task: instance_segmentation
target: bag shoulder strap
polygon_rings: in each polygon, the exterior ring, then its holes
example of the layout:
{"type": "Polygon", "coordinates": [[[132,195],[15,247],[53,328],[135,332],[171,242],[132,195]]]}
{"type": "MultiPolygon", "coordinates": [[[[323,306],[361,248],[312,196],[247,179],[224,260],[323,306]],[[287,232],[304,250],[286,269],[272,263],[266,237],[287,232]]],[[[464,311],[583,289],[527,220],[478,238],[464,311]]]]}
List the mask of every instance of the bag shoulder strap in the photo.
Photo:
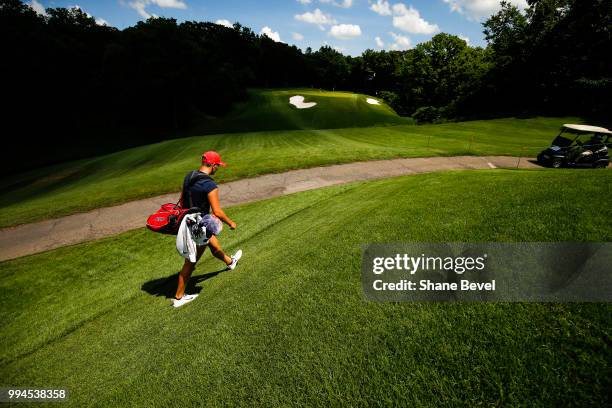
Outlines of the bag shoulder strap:
{"type": "Polygon", "coordinates": [[[193,206],[192,205],[192,201],[190,187],[196,183],[201,180],[208,179],[212,179],[210,176],[197,170],[193,170],[186,176],[183,183],[183,187],[180,200],[178,204],[183,207],[186,202],[186,193],[188,194],[189,202],[188,201],[189,207],[193,206]]]}

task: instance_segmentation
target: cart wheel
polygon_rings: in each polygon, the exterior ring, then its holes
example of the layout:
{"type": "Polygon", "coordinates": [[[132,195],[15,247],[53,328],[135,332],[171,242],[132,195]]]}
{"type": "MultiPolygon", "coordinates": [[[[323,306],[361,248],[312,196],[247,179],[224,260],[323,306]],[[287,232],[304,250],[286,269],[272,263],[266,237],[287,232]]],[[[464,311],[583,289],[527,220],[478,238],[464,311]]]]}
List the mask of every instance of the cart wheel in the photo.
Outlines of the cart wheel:
{"type": "Polygon", "coordinates": [[[594,163],[593,167],[596,168],[606,168],[608,165],[608,163],[602,162],[596,162],[598,163],[594,163]]]}
{"type": "Polygon", "coordinates": [[[556,158],[552,160],[551,167],[556,168],[560,168],[562,165],[562,160],[558,158],[556,158]]]}

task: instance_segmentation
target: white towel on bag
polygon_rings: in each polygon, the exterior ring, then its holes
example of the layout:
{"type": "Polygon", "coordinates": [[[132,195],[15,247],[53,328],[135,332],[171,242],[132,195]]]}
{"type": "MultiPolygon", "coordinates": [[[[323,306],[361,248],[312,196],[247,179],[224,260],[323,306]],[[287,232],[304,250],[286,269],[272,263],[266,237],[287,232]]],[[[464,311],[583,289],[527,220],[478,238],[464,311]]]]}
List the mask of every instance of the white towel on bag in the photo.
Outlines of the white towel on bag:
{"type": "Polygon", "coordinates": [[[220,233],[222,229],[222,223],[218,218],[213,215],[207,214],[203,216],[199,213],[193,213],[184,216],[179,227],[176,242],[177,251],[185,258],[190,260],[190,262],[195,263],[197,259],[197,246],[206,245],[211,237],[220,233]]]}
{"type": "Polygon", "coordinates": [[[194,264],[197,260],[197,243],[193,236],[191,229],[187,223],[188,220],[197,224],[200,220],[202,216],[198,213],[184,215],[178,231],[176,242],[176,248],[180,255],[194,264]]]}

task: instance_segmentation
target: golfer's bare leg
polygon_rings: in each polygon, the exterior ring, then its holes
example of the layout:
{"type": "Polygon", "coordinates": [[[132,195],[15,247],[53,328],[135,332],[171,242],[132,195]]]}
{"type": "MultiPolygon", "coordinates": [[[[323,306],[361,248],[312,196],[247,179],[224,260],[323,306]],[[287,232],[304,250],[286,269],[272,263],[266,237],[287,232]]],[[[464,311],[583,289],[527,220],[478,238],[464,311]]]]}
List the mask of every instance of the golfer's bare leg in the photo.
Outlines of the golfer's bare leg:
{"type": "Polygon", "coordinates": [[[209,241],[208,246],[210,249],[213,255],[214,256],[225,263],[226,265],[230,265],[232,263],[232,259],[224,253],[218,240],[214,235],[209,241]]]}
{"type": "MultiPolygon", "coordinates": [[[[186,286],[197,263],[192,263],[186,258],[183,267],[179,273],[177,290],[175,296],[176,299],[181,299],[184,294],[186,286]]],[[[200,259],[205,250],[206,246],[198,246],[197,249],[197,255],[196,262],[200,259]]]]}

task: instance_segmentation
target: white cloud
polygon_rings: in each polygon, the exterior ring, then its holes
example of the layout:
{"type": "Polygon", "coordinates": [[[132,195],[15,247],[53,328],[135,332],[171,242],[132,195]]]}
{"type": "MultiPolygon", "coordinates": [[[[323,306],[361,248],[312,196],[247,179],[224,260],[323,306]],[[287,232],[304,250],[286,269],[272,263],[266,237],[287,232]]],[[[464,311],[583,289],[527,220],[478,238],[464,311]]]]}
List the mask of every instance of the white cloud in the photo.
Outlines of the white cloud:
{"type": "Polygon", "coordinates": [[[90,18],[94,18],[96,24],[101,26],[108,25],[108,23],[105,19],[101,18],[96,18],[92,15],[83,9],[77,4],[69,8],[72,9],[74,9],[82,11],[87,16],[90,18]]]}
{"type": "Polygon", "coordinates": [[[340,25],[335,25],[331,27],[330,31],[330,35],[338,39],[351,39],[357,37],[361,35],[361,30],[359,25],[347,24],[338,24],[340,25]]]}
{"type": "Polygon", "coordinates": [[[155,5],[161,8],[167,8],[186,9],[187,7],[186,3],[181,0],[136,0],[128,3],[128,7],[135,9],[139,15],[144,18],[147,19],[151,17],[158,17],[154,14],[150,13],[145,9],[150,5],[155,5]]]}
{"type": "Polygon", "coordinates": [[[143,18],[147,19],[153,16],[153,15],[148,13],[145,9],[146,5],[144,0],[138,0],[140,1],[135,1],[128,3],[128,6],[132,8],[143,18]]]}
{"type": "Polygon", "coordinates": [[[270,27],[266,26],[261,29],[260,34],[265,35],[269,38],[276,42],[282,42],[280,38],[280,36],[278,32],[274,32],[270,27]]]}
{"type": "Polygon", "coordinates": [[[300,3],[306,5],[311,3],[313,1],[311,0],[296,0],[300,3]]]}
{"type": "Polygon", "coordinates": [[[344,0],[340,3],[338,3],[334,2],[334,4],[340,7],[347,8],[353,7],[352,6],[353,0],[344,0]]]}
{"type": "Polygon", "coordinates": [[[385,45],[381,38],[378,36],[375,37],[376,46],[379,48],[384,48],[384,44],[385,45]]]}
{"type": "Polygon", "coordinates": [[[329,25],[336,24],[336,20],[332,16],[328,14],[324,14],[321,10],[317,8],[312,12],[308,12],[301,14],[295,15],[294,18],[299,21],[307,23],[314,24],[318,25],[323,31],[323,25],[329,25]]]}
{"type": "Polygon", "coordinates": [[[30,4],[29,5],[36,13],[40,15],[47,16],[47,14],[43,5],[36,0],[32,0],[30,4]]]}
{"type": "Polygon", "coordinates": [[[376,3],[371,5],[370,8],[372,10],[378,14],[384,16],[390,16],[392,13],[390,5],[388,1],[384,0],[377,0],[377,2],[376,3]]]}
{"type": "MultiPolygon", "coordinates": [[[[444,0],[445,3],[449,4],[451,11],[466,15],[468,19],[477,20],[491,15],[500,10],[500,0],[444,0]]],[[[524,10],[528,6],[526,0],[509,0],[510,3],[524,10]]]]}
{"type": "Polygon", "coordinates": [[[440,31],[439,27],[435,24],[432,24],[423,19],[420,15],[419,11],[411,6],[408,8],[402,3],[393,4],[393,12],[395,16],[393,18],[393,26],[409,33],[422,34],[433,34],[440,31]]]}
{"type": "Polygon", "coordinates": [[[334,0],[319,0],[320,3],[328,4],[332,4],[335,6],[344,8],[348,8],[352,7],[353,3],[353,0],[343,0],[340,2],[338,2],[334,0]]]}
{"type": "Polygon", "coordinates": [[[215,21],[215,24],[221,25],[229,28],[233,28],[233,26],[231,22],[229,20],[225,19],[219,19],[215,21]]]}
{"type": "Polygon", "coordinates": [[[462,35],[458,35],[459,38],[463,40],[468,44],[466,45],[470,45],[470,41],[469,37],[462,35]]]}
{"type": "Polygon", "coordinates": [[[392,45],[391,44],[391,49],[396,50],[406,50],[411,48],[412,47],[411,40],[406,36],[400,35],[392,32],[388,33],[391,35],[394,41],[392,45]]]}
{"type": "Polygon", "coordinates": [[[292,35],[293,40],[298,41],[302,41],[304,38],[305,37],[301,34],[296,32],[293,32],[292,35]]]}
{"type": "Polygon", "coordinates": [[[162,8],[170,8],[185,9],[188,7],[187,6],[183,1],[179,0],[149,0],[150,2],[151,3],[156,5],[162,8]]]}

